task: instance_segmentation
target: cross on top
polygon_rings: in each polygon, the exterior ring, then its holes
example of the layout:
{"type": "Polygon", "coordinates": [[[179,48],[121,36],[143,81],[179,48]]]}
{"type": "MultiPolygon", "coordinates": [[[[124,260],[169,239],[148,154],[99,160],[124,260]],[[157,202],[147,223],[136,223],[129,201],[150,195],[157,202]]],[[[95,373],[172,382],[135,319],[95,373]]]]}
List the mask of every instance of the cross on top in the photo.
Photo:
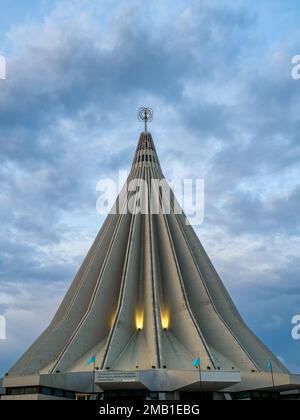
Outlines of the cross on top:
{"type": "Polygon", "coordinates": [[[139,120],[144,122],[145,126],[145,133],[147,133],[147,124],[153,120],[153,111],[151,108],[145,107],[143,107],[139,109],[138,116],[139,120]]]}

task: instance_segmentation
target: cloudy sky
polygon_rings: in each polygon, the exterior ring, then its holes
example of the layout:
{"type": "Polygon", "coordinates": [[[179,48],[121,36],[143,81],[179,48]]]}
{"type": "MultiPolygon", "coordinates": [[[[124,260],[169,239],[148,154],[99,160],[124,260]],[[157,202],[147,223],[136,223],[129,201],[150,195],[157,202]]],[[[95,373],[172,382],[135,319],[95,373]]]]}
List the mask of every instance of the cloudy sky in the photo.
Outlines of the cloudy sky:
{"type": "Polygon", "coordinates": [[[291,339],[291,318],[300,312],[300,229],[299,216],[300,194],[300,82],[291,78],[291,58],[300,52],[300,9],[298,0],[227,1],[219,0],[164,0],[160,1],[110,0],[0,0],[0,53],[7,59],[7,80],[0,81],[0,312],[7,320],[7,341],[0,341],[0,377],[48,324],[103,221],[96,211],[96,185],[98,180],[129,169],[141,127],[136,117],[137,109],[144,104],[153,107],[156,115],[151,129],[166,177],[205,178],[205,220],[197,232],[246,321],[291,370],[300,372],[300,343],[291,339]]]}

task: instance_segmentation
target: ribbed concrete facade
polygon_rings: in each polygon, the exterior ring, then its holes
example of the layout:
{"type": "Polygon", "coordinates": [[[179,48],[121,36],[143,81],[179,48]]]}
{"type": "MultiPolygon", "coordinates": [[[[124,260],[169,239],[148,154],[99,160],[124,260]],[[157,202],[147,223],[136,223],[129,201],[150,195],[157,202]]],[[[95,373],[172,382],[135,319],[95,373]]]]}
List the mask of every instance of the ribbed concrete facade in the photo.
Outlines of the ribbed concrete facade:
{"type": "Polygon", "coordinates": [[[114,372],[124,375],[123,380],[111,379],[112,389],[124,388],[126,374],[134,372],[133,386],[161,391],[187,389],[195,390],[199,380],[192,361],[200,355],[204,375],[203,387],[209,389],[210,377],[214,384],[213,391],[235,386],[240,390],[256,387],[252,379],[258,377],[257,387],[265,388],[269,386],[268,360],[272,361],[274,373],[281,384],[288,383],[291,378],[286,368],[254,334],[243,321],[193,229],[188,223],[184,214],[175,214],[174,209],[179,205],[171,192],[170,199],[166,200],[167,194],[161,194],[161,188],[167,192],[168,188],[162,172],[151,134],[142,132],[137,148],[127,186],[133,181],[131,191],[125,186],[116,202],[117,214],[109,214],[54,318],[49,327],[12,368],[6,380],[13,387],[14,378],[27,377],[34,375],[64,375],[88,372],[87,360],[95,353],[98,372],[95,380],[102,389],[110,388],[109,376],[114,372]],[[124,213],[130,202],[135,211],[124,213]],[[139,200],[134,192],[136,185],[140,187],[139,200]],[[170,212],[156,211],[159,206],[162,210],[170,207],[170,212]],[[166,379],[155,379],[157,373],[166,379]],[[147,373],[152,378],[147,383],[147,373]],[[142,181],[146,181],[147,189],[142,181]]]}

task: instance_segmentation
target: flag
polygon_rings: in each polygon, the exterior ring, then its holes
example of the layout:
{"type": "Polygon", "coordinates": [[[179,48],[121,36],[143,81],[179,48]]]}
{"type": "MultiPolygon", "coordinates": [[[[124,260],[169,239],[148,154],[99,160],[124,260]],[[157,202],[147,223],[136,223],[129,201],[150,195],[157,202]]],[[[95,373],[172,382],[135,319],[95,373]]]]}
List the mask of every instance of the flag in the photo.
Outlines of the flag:
{"type": "Polygon", "coordinates": [[[272,370],[273,367],[271,359],[270,361],[269,359],[268,363],[267,367],[268,365],[268,369],[272,370]]]}
{"type": "Polygon", "coordinates": [[[200,367],[201,366],[201,362],[200,357],[198,358],[195,360],[194,359],[193,366],[196,367],[200,367]]]}
{"type": "Polygon", "coordinates": [[[94,355],[88,360],[87,365],[89,365],[94,364],[96,361],[96,355],[94,355]]]}

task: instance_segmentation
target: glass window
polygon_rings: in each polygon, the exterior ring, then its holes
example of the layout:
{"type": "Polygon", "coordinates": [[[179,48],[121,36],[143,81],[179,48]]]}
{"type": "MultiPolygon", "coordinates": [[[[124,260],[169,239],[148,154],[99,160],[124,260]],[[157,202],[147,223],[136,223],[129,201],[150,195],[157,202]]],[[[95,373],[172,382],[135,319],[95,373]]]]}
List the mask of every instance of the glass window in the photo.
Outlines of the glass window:
{"type": "Polygon", "coordinates": [[[10,395],[23,395],[24,393],[24,388],[14,388],[10,389],[10,395]]]}
{"type": "Polygon", "coordinates": [[[20,388],[15,388],[7,389],[7,394],[10,395],[23,395],[38,394],[39,392],[39,388],[37,387],[18,387],[20,388]]]}
{"type": "Polygon", "coordinates": [[[62,390],[56,389],[54,391],[54,396],[59,397],[64,397],[64,392],[62,390]]]}
{"type": "Polygon", "coordinates": [[[52,395],[53,393],[52,389],[47,387],[42,387],[41,393],[45,395],[52,395]]]}
{"type": "Polygon", "coordinates": [[[79,395],[75,398],[79,401],[84,401],[88,400],[88,397],[85,395],[79,395]]]}
{"type": "Polygon", "coordinates": [[[37,387],[26,387],[24,390],[24,394],[29,395],[34,394],[38,394],[39,392],[39,388],[37,387]]]}
{"type": "Polygon", "coordinates": [[[75,399],[75,395],[74,392],[68,391],[65,392],[65,397],[69,399],[75,399]]]}

